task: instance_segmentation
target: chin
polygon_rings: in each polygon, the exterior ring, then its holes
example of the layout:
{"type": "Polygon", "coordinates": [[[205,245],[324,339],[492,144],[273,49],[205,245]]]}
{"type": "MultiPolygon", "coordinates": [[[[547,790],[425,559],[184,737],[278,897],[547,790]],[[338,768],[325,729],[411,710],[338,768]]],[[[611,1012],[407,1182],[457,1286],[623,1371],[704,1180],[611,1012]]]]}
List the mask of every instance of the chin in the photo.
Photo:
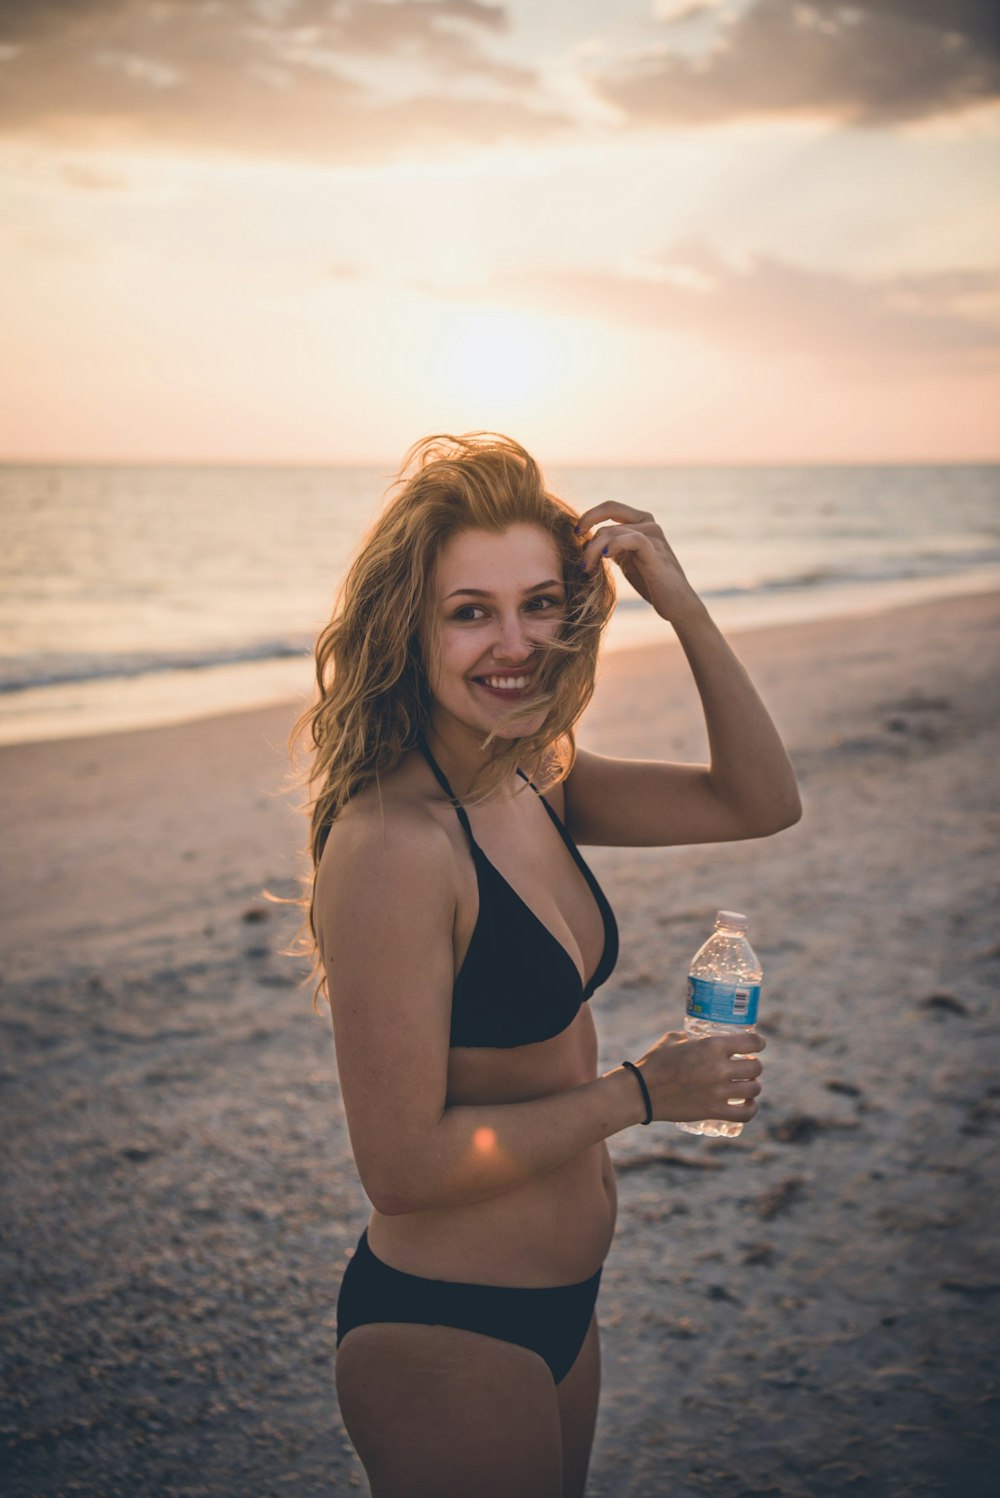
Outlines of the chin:
{"type": "Polygon", "coordinates": [[[495,738],[510,741],[525,738],[538,732],[545,722],[545,713],[540,713],[534,717],[525,719],[513,725],[503,726],[490,725],[489,731],[495,730],[495,738]]]}

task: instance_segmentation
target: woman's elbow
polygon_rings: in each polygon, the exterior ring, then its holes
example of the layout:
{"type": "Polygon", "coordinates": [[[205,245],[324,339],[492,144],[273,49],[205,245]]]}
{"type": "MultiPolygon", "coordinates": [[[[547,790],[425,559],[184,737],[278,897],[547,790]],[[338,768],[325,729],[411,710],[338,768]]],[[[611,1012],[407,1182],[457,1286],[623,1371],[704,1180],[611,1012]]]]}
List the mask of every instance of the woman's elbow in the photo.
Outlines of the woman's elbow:
{"type": "Polygon", "coordinates": [[[396,1193],[373,1189],[366,1187],[366,1194],[376,1212],[381,1216],[389,1217],[405,1215],[414,1210],[413,1205],[408,1201],[403,1193],[396,1193]]]}
{"type": "Polygon", "coordinates": [[[741,828],[741,838],[748,840],[763,838],[774,835],[796,824],[801,820],[803,813],[801,800],[796,789],[789,795],[763,809],[755,816],[744,821],[741,828]]]}
{"type": "Polygon", "coordinates": [[[373,1207],[380,1215],[389,1217],[406,1215],[435,1205],[428,1193],[422,1190],[415,1171],[407,1171],[397,1166],[382,1171],[369,1169],[361,1172],[362,1185],[373,1207]]]}
{"type": "Polygon", "coordinates": [[[801,820],[803,813],[803,807],[797,788],[793,787],[791,791],[775,808],[769,824],[761,835],[772,835],[784,830],[796,824],[801,820]]]}

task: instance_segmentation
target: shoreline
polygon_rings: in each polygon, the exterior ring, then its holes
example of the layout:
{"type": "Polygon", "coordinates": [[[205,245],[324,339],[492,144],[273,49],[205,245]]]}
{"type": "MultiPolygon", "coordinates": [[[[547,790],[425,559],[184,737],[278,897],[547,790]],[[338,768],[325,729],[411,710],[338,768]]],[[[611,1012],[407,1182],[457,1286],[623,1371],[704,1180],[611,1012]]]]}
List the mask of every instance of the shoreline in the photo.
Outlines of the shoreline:
{"type": "MultiPolygon", "coordinates": [[[[0,751],[7,747],[97,738],[109,733],[129,733],[286,706],[300,713],[311,693],[313,661],[311,656],[296,660],[287,658],[177,671],[151,672],[139,677],[112,677],[0,695],[0,751]],[[78,722],[80,693],[89,700],[90,723],[78,722]],[[27,707],[28,723],[18,723],[15,709],[22,704],[27,707]],[[293,690],[292,683],[300,679],[309,684],[305,691],[293,690]]],[[[805,608],[800,600],[775,595],[766,600],[719,600],[709,611],[727,638],[824,622],[876,616],[953,599],[983,597],[1000,591],[1000,574],[978,572],[965,578],[914,579],[872,589],[836,588],[810,598],[811,608],[805,608]]],[[[673,630],[646,610],[618,610],[602,646],[602,658],[675,642],[673,630]],[[667,631],[662,640],[655,638],[657,630],[667,631]]]]}

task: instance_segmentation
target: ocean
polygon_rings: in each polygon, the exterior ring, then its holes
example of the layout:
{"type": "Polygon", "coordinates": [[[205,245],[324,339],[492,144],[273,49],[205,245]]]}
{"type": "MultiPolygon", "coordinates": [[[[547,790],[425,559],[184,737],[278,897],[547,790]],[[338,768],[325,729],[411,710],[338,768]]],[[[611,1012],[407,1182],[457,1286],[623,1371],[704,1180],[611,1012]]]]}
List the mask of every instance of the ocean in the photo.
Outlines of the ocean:
{"type": "MultiPolygon", "coordinates": [[[[307,695],[312,687],[311,648],[358,542],[381,508],[392,474],[373,468],[307,467],[129,466],[0,465],[0,743],[25,742],[147,726],[307,695]]],[[[874,610],[898,603],[1000,587],[1000,465],[882,466],[548,468],[547,485],[580,510],[611,497],[656,515],[688,576],[724,630],[874,610]]],[[[620,599],[606,639],[609,651],[668,637],[669,629],[619,576],[620,599]]]]}

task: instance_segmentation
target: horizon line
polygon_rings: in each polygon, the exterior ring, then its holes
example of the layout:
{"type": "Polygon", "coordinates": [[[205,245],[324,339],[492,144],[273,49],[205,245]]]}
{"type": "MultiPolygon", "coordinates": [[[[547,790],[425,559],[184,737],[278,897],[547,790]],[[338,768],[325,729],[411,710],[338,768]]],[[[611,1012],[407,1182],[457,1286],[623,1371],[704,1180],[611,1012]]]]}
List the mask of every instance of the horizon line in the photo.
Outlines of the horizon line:
{"type": "MultiPolygon", "coordinates": [[[[545,468],[654,470],[668,468],[772,468],[851,467],[978,467],[1000,466],[999,451],[992,455],[954,457],[936,456],[896,458],[892,457],[732,458],[664,458],[658,460],[556,458],[542,459],[545,468]]],[[[9,456],[0,453],[0,467],[139,468],[348,469],[387,471],[393,477],[399,473],[400,460],[370,458],[304,458],[104,457],[9,456]]]]}

